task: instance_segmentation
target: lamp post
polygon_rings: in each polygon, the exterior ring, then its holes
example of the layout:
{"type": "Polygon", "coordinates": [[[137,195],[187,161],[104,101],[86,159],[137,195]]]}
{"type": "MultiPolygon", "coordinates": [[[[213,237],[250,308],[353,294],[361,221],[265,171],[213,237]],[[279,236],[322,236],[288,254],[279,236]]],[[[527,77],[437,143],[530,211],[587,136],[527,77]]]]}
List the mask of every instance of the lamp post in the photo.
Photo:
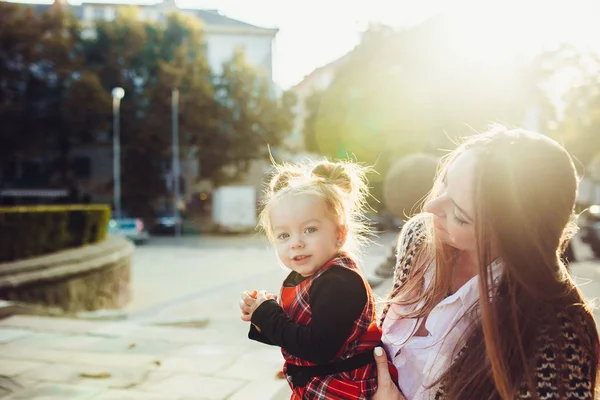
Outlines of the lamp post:
{"type": "Polygon", "coordinates": [[[113,218],[121,218],[121,191],[120,150],[120,103],[125,94],[124,88],[116,87],[112,90],[113,106],[113,186],[113,198],[114,214],[113,218]]]}
{"type": "Polygon", "coordinates": [[[180,215],[178,205],[180,201],[180,186],[179,177],[180,173],[179,152],[179,125],[178,121],[179,113],[178,106],[179,108],[179,90],[176,88],[172,90],[172,172],[174,180],[173,190],[174,190],[173,202],[175,222],[175,237],[180,237],[181,233],[180,215]]]}

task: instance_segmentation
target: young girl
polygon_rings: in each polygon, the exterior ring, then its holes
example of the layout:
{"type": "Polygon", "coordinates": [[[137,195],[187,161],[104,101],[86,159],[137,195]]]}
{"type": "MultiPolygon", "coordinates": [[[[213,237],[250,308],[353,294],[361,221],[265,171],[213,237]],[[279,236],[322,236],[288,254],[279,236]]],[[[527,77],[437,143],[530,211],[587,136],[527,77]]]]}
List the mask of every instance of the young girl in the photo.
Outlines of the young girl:
{"type": "Polygon", "coordinates": [[[374,297],[368,284],[361,274],[350,252],[364,238],[359,234],[366,228],[361,222],[367,194],[365,169],[353,163],[322,162],[313,166],[281,166],[271,182],[266,194],[266,202],[261,217],[261,225],[274,245],[280,260],[291,272],[283,282],[278,303],[274,295],[262,291],[244,292],[240,304],[243,320],[252,322],[248,338],[272,345],[280,346],[285,360],[283,371],[293,391],[292,399],[366,399],[371,397],[377,388],[376,368],[372,351],[381,341],[381,332],[375,321],[374,297]]]}

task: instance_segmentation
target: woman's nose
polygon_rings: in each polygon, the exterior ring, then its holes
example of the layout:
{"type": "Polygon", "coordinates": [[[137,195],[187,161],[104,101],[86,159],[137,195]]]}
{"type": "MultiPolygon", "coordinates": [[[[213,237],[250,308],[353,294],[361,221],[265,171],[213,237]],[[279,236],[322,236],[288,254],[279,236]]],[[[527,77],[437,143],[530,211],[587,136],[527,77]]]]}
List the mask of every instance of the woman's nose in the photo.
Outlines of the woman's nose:
{"type": "Polygon", "coordinates": [[[424,207],[424,210],[429,213],[436,215],[440,217],[444,217],[445,215],[444,209],[443,206],[444,201],[443,196],[439,196],[427,202],[424,207]]]}

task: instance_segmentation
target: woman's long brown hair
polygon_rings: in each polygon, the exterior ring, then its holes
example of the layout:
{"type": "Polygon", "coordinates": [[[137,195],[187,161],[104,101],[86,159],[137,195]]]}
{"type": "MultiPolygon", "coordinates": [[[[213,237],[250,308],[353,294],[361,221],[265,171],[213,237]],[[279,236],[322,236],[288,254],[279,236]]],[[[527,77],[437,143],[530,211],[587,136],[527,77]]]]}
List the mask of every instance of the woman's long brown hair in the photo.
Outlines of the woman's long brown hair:
{"type": "MultiPolygon", "coordinates": [[[[563,339],[560,313],[567,313],[577,322],[574,326],[585,350],[592,356],[593,368],[597,370],[599,359],[598,335],[593,317],[561,259],[562,252],[575,231],[573,217],[578,179],[571,158],[561,146],[545,136],[529,132],[496,127],[488,133],[471,137],[441,163],[437,178],[429,198],[434,198],[439,195],[448,165],[465,151],[473,151],[477,156],[475,175],[475,234],[477,238],[480,300],[471,311],[478,316],[460,344],[467,346],[438,382],[442,382],[448,399],[514,399],[525,384],[535,399],[535,355],[540,343],[536,341],[544,332],[555,340],[558,347],[563,339]],[[502,262],[503,271],[498,283],[491,284],[492,242],[502,262]]],[[[430,215],[420,214],[427,227],[429,247],[425,248],[397,302],[404,305],[414,305],[423,300],[425,306],[405,317],[425,317],[449,290],[456,251],[436,239],[430,215]],[[435,254],[435,277],[430,290],[422,290],[424,271],[430,263],[424,254],[435,254]],[[419,296],[402,296],[402,293],[415,293],[419,296]]],[[[566,390],[564,379],[561,375],[555,380],[560,394],[566,390]]],[[[556,356],[557,371],[561,371],[561,355],[556,356]]],[[[595,389],[596,377],[591,383],[595,389]]]]}

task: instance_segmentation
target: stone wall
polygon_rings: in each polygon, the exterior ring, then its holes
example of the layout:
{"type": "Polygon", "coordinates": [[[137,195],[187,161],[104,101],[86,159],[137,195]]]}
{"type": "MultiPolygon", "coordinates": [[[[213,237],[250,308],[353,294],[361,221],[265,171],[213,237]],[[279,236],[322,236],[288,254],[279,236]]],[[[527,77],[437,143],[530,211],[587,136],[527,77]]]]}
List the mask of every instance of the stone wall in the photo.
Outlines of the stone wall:
{"type": "Polygon", "coordinates": [[[44,256],[31,258],[14,262],[0,264],[0,299],[11,300],[52,307],[57,307],[68,313],[106,309],[121,308],[128,303],[130,296],[130,285],[131,257],[135,246],[127,240],[109,236],[104,242],[79,248],[67,250],[44,256]]]}

